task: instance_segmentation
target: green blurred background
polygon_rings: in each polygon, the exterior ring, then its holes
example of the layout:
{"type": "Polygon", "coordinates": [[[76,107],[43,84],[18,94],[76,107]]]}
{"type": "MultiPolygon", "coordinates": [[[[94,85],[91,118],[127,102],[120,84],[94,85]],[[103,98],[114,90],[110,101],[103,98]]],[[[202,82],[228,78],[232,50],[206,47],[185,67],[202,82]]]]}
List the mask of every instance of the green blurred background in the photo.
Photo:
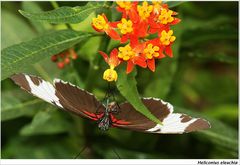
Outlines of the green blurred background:
{"type": "MultiPolygon", "coordinates": [[[[139,92],[141,96],[158,97],[174,105],[176,111],[206,118],[211,122],[212,128],[206,131],[180,135],[147,134],[118,129],[111,129],[107,132],[100,132],[95,123],[58,110],[52,106],[32,96],[21,90],[8,79],[1,81],[1,151],[1,158],[15,159],[22,158],[73,158],[84,146],[88,146],[78,158],[108,158],[117,159],[114,149],[123,158],[138,158],[170,159],[219,158],[238,158],[238,18],[238,2],[214,2],[187,2],[181,3],[171,9],[178,12],[182,22],[174,27],[174,33],[178,38],[173,45],[174,55],[173,59],[166,58],[158,62],[158,66],[155,73],[139,68],[137,78],[139,92]]],[[[94,93],[101,100],[107,88],[106,84],[99,73],[103,73],[107,66],[101,58],[97,51],[101,41],[100,38],[93,38],[86,42],[76,45],[80,58],[63,70],[59,70],[49,58],[43,60],[26,70],[27,73],[35,74],[50,80],[56,77],[73,83],[94,93]],[[101,61],[99,65],[95,65],[96,58],[101,61]]],[[[1,2],[1,19],[2,25],[1,30],[1,49],[28,40],[48,31],[67,28],[65,25],[55,25],[29,21],[18,13],[19,9],[34,12],[52,10],[55,4],[48,2],[1,2]]],[[[70,25],[74,30],[92,31],[90,24],[93,14],[80,24],[70,25]]],[[[58,2],[58,6],[69,6],[84,5],[86,2],[58,2]]],[[[105,41],[108,45],[108,53],[117,43],[106,39],[105,41]]],[[[112,16],[113,20],[120,17],[113,8],[112,16]]],[[[123,101],[122,97],[118,96],[119,101],[123,101]]]]}

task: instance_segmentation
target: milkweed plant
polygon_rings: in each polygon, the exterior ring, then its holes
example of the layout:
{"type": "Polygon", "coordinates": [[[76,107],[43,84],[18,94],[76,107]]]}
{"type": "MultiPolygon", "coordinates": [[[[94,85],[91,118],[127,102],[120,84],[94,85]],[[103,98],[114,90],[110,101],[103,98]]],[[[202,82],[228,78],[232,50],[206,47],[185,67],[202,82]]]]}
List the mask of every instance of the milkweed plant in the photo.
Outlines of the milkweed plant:
{"type": "Polygon", "coordinates": [[[177,13],[169,9],[167,4],[162,3],[159,1],[153,1],[151,4],[146,1],[140,3],[136,2],[124,1],[116,1],[117,5],[116,10],[122,14],[121,20],[114,22],[110,22],[104,13],[100,14],[94,19],[93,17],[92,26],[97,32],[103,32],[114,40],[118,40],[120,43],[125,45],[113,49],[110,54],[109,58],[105,52],[99,51],[99,52],[103,57],[108,64],[110,68],[105,71],[103,75],[103,79],[109,81],[117,81],[117,72],[113,69],[120,64],[126,62],[127,66],[126,73],[131,73],[135,65],[137,65],[143,68],[148,68],[154,72],[155,70],[155,61],[167,57],[165,56],[172,57],[173,55],[171,47],[174,42],[176,38],[173,34],[173,30],[171,30],[171,26],[176,24],[180,22],[180,19],[175,17],[177,13]],[[148,39],[149,36],[156,34],[152,39],[148,39]]]}

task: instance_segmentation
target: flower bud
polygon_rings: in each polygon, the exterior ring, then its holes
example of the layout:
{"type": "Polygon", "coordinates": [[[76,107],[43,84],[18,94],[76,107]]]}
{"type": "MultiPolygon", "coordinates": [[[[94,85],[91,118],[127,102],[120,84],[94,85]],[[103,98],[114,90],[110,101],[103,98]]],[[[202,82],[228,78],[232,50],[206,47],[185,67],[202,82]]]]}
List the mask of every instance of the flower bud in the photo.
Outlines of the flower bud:
{"type": "Polygon", "coordinates": [[[116,81],[118,77],[117,72],[113,69],[109,69],[105,70],[105,71],[103,75],[103,79],[108,81],[111,82],[112,81],[116,81]]]}

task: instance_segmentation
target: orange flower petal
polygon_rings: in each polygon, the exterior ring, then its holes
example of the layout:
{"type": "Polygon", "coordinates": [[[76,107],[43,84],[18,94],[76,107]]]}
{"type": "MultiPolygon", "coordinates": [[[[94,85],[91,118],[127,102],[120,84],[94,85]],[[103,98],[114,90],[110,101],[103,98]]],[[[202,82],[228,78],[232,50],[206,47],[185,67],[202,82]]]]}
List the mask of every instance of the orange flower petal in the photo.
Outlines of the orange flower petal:
{"type": "Polygon", "coordinates": [[[102,56],[104,59],[106,63],[108,63],[108,59],[109,59],[107,54],[101,51],[98,51],[102,56]]]}
{"type": "Polygon", "coordinates": [[[138,45],[139,45],[138,37],[135,35],[131,35],[130,38],[130,46],[134,48],[135,47],[138,45]]]}
{"type": "Polygon", "coordinates": [[[155,71],[155,61],[153,57],[152,59],[148,60],[147,61],[148,68],[153,72],[155,71]]]}
{"type": "Polygon", "coordinates": [[[121,21],[116,21],[118,22],[109,22],[109,26],[115,28],[117,28],[117,24],[121,23],[121,21]]]}
{"type": "Polygon", "coordinates": [[[131,71],[132,73],[132,71],[134,67],[134,65],[132,61],[130,59],[127,63],[127,68],[126,72],[128,75],[131,71]]]}
{"type": "Polygon", "coordinates": [[[102,15],[107,23],[108,23],[108,19],[105,14],[102,14],[102,15]]]}
{"type": "Polygon", "coordinates": [[[165,48],[165,52],[168,56],[172,58],[173,57],[173,53],[170,45],[165,48]]]}
{"type": "Polygon", "coordinates": [[[180,21],[181,23],[181,19],[177,18],[175,18],[173,22],[170,23],[170,25],[174,25],[179,23],[180,21]]]}
{"type": "Polygon", "coordinates": [[[124,35],[121,37],[121,41],[119,42],[124,43],[128,41],[128,35],[124,35]]]}
{"type": "Polygon", "coordinates": [[[120,40],[121,39],[119,35],[116,31],[111,28],[110,28],[106,31],[107,35],[109,35],[112,39],[116,40],[120,40]]]}
{"type": "Polygon", "coordinates": [[[110,54],[110,62],[111,64],[108,65],[113,65],[114,67],[118,66],[121,62],[118,58],[118,49],[116,48],[112,50],[110,54]]]}
{"type": "Polygon", "coordinates": [[[97,29],[95,26],[94,27],[92,23],[92,27],[95,31],[99,32],[103,32],[103,30],[101,30],[97,29]]]}
{"type": "Polygon", "coordinates": [[[140,56],[134,58],[134,63],[141,67],[146,68],[147,66],[146,59],[144,57],[140,56]]]}

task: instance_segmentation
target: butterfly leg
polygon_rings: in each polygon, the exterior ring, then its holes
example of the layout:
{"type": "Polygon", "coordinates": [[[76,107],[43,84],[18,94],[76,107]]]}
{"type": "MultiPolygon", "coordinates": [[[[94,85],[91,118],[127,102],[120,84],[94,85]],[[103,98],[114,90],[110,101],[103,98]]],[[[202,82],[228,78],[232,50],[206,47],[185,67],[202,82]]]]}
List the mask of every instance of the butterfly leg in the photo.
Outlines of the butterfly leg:
{"type": "Polygon", "coordinates": [[[87,145],[85,145],[81,150],[74,158],[75,159],[77,159],[81,154],[87,147],[87,145]]]}

